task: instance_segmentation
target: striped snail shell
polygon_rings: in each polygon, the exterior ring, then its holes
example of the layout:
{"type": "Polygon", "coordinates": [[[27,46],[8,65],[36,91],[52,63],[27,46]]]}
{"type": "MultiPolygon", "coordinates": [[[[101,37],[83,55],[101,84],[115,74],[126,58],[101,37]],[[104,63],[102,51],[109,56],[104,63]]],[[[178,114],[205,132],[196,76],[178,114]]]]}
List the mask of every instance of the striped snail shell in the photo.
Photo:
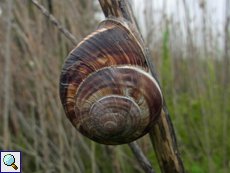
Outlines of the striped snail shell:
{"type": "Polygon", "coordinates": [[[70,52],[63,67],[60,78],[60,97],[66,114],[68,118],[78,131],[87,137],[99,143],[114,145],[128,143],[137,139],[148,133],[151,128],[159,116],[162,108],[162,96],[160,88],[155,79],[148,73],[149,69],[143,51],[130,30],[121,23],[115,20],[109,19],[100,23],[98,29],[89,35],[70,52]]]}

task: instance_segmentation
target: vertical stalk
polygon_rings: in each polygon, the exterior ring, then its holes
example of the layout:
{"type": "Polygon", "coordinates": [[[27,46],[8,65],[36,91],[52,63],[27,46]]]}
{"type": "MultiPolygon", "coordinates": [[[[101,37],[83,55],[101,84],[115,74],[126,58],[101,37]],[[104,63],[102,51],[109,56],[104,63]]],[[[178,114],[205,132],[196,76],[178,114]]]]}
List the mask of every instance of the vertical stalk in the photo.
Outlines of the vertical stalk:
{"type": "Polygon", "coordinates": [[[230,11],[229,13],[230,4],[229,0],[226,0],[226,6],[225,4],[226,9],[225,14],[226,18],[224,30],[225,35],[224,46],[224,51],[223,70],[223,163],[224,173],[227,173],[228,171],[228,161],[229,161],[227,157],[227,141],[228,137],[227,133],[228,129],[227,122],[228,122],[227,105],[228,93],[229,73],[229,63],[230,55],[229,51],[230,45],[229,47],[230,33],[230,26],[229,28],[230,22],[230,11]]]}
{"type": "Polygon", "coordinates": [[[119,163],[117,160],[116,155],[116,151],[114,146],[108,146],[108,148],[110,152],[109,151],[111,158],[112,164],[114,168],[114,172],[119,173],[121,173],[121,171],[119,163]]]}
{"type": "Polygon", "coordinates": [[[3,111],[4,123],[3,137],[4,135],[4,150],[8,150],[9,148],[10,143],[9,126],[9,115],[10,97],[10,78],[11,74],[10,69],[11,60],[10,49],[10,44],[11,36],[10,38],[11,28],[11,18],[12,4],[12,0],[8,0],[7,3],[7,20],[6,35],[6,39],[5,58],[5,69],[4,88],[4,106],[3,111]]]}
{"type": "Polygon", "coordinates": [[[32,127],[33,135],[33,146],[35,153],[35,169],[37,173],[39,170],[39,157],[38,159],[39,151],[38,147],[39,141],[38,143],[39,139],[37,133],[37,125],[35,115],[35,110],[34,105],[31,105],[31,113],[32,125],[33,129],[32,127]]]}
{"type": "Polygon", "coordinates": [[[59,147],[59,152],[58,154],[60,158],[59,159],[59,171],[60,173],[64,173],[64,171],[65,173],[64,168],[64,143],[62,135],[63,137],[63,129],[61,116],[61,112],[60,108],[57,112],[57,118],[58,116],[57,127],[59,132],[58,135],[59,144],[58,149],[59,147]]]}
{"type": "Polygon", "coordinates": [[[90,172],[95,173],[96,173],[96,164],[95,161],[96,163],[95,158],[95,142],[93,141],[91,141],[91,167],[92,171],[90,172]]]}
{"type": "MultiPolygon", "coordinates": [[[[204,104],[202,99],[200,97],[201,102],[201,106],[202,116],[203,123],[205,136],[205,143],[206,147],[205,148],[208,159],[208,163],[209,171],[211,173],[213,172],[213,163],[211,154],[210,145],[210,134],[209,130],[208,119],[206,111],[204,107],[204,104]]],[[[202,2],[203,5],[202,6],[203,13],[202,18],[203,24],[202,28],[203,32],[203,39],[204,55],[207,56],[208,56],[207,47],[206,38],[207,32],[206,25],[206,16],[207,12],[206,1],[204,0],[202,2]]],[[[202,88],[201,83],[199,81],[200,75],[199,76],[196,72],[197,81],[197,85],[198,83],[199,88],[202,88]]],[[[198,64],[196,60],[196,65],[198,68],[198,64]]],[[[200,74],[203,74],[204,72],[203,70],[203,73],[200,74]]]]}
{"type": "Polygon", "coordinates": [[[47,173],[49,172],[49,162],[50,156],[48,142],[47,123],[47,121],[45,111],[45,102],[46,102],[45,98],[44,81],[45,81],[44,76],[44,64],[43,57],[45,53],[43,49],[42,37],[43,33],[43,29],[42,18],[41,14],[38,14],[37,17],[38,23],[37,30],[37,32],[38,30],[36,38],[35,36],[36,42],[33,44],[38,47],[34,48],[34,56],[36,57],[39,64],[39,66],[37,66],[36,77],[36,86],[38,109],[40,121],[40,127],[42,131],[41,136],[41,144],[43,148],[42,151],[43,160],[45,168],[44,167],[44,172],[47,173]]]}

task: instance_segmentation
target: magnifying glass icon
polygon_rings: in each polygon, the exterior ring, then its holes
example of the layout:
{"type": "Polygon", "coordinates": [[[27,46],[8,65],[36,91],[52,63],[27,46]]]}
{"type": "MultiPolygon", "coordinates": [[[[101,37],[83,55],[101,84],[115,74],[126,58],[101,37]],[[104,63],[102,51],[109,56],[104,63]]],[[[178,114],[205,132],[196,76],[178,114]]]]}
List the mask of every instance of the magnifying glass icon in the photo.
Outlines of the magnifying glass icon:
{"type": "Polygon", "coordinates": [[[8,154],[4,156],[3,160],[4,164],[8,166],[12,166],[16,171],[18,168],[14,163],[15,163],[15,159],[13,155],[9,154],[8,154]]]}

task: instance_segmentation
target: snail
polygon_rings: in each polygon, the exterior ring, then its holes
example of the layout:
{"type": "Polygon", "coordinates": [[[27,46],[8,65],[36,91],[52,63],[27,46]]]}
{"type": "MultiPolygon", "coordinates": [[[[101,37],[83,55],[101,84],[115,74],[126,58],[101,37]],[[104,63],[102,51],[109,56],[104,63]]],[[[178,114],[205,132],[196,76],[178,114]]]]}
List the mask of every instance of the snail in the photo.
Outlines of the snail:
{"type": "Polygon", "coordinates": [[[157,82],[149,73],[148,65],[142,49],[132,33],[125,25],[118,21],[111,19],[106,19],[100,23],[96,30],[81,41],[69,54],[64,64],[60,77],[60,83],[59,88],[61,101],[66,115],[71,122],[80,133],[94,141],[102,144],[115,145],[128,143],[138,139],[146,134],[156,122],[161,112],[163,102],[161,90],[157,82]]]}

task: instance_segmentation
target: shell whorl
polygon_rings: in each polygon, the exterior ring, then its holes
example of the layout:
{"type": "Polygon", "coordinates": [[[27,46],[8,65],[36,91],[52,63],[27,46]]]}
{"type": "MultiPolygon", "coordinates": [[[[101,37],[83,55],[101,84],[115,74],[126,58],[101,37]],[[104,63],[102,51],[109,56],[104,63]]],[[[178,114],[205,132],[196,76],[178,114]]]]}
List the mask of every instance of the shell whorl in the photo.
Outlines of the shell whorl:
{"type": "Polygon", "coordinates": [[[128,29],[120,23],[112,20],[106,20],[101,23],[96,31],[88,36],[69,54],[63,67],[60,79],[60,96],[66,115],[75,127],[83,134],[94,141],[105,144],[121,144],[130,142],[139,138],[147,133],[155,122],[160,113],[162,106],[162,95],[159,86],[153,77],[148,74],[148,66],[142,50],[134,37],[128,29]]]}

